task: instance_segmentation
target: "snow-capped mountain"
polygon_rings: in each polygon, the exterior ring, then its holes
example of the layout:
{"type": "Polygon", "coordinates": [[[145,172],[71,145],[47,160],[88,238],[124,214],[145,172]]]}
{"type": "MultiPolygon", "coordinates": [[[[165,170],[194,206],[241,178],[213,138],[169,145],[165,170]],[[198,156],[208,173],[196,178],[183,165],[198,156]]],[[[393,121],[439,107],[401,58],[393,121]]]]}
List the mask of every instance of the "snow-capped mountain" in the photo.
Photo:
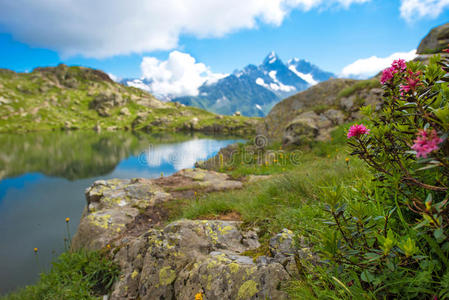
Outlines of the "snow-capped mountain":
{"type": "MultiPolygon", "coordinates": [[[[263,116],[268,113],[272,106],[284,98],[297,93],[319,82],[327,80],[334,75],[331,73],[323,71],[316,66],[307,61],[294,58],[285,63],[272,51],[264,60],[261,65],[257,66],[251,64],[213,83],[206,83],[199,87],[199,91],[198,96],[187,96],[174,98],[168,100],[180,102],[186,105],[196,106],[211,111],[222,114],[232,114],[238,111],[247,116],[263,116]]],[[[126,79],[121,83],[150,91],[149,85],[151,81],[126,79]]]]}

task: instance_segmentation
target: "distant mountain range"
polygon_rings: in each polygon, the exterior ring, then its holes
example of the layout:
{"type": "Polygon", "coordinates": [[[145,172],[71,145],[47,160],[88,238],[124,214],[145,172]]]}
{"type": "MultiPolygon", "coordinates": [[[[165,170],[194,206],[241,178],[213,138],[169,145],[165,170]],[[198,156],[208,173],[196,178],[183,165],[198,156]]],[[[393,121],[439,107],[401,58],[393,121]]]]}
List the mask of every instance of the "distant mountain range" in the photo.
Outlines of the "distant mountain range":
{"type": "MultiPolygon", "coordinates": [[[[251,64],[247,66],[242,70],[236,70],[232,74],[217,81],[211,84],[206,82],[200,87],[198,96],[187,96],[174,98],[169,100],[187,105],[199,107],[213,112],[227,115],[231,115],[238,111],[243,115],[250,116],[265,116],[274,105],[281,100],[289,96],[304,90],[311,86],[335,76],[334,74],[322,70],[318,67],[307,61],[294,58],[285,63],[272,51],[264,60],[262,64],[257,66],[251,64]]],[[[121,83],[148,90],[148,86],[151,82],[144,79],[125,79],[121,83]]]]}

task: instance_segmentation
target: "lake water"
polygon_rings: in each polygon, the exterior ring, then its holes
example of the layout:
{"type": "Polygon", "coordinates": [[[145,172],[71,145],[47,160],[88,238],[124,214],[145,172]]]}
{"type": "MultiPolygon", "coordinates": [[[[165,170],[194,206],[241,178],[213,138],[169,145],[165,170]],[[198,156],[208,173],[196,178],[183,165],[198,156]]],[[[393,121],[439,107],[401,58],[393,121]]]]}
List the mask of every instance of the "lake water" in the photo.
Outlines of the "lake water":
{"type": "Polygon", "coordinates": [[[94,132],[49,132],[16,135],[8,134],[0,134],[0,295],[36,281],[40,272],[49,269],[51,263],[64,249],[64,239],[67,235],[66,217],[70,217],[69,230],[71,235],[75,234],[85,203],[84,190],[98,179],[143,177],[150,178],[171,174],[183,168],[193,167],[196,161],[208,158],[216,154],[220,148],[238,140],[230,138],[184,135],[171,136],[135,134],[128,132],[107,132],[98,134],[94,132]],[[39,250],[38,261],[33,250],[36,246],[39,250]]]}

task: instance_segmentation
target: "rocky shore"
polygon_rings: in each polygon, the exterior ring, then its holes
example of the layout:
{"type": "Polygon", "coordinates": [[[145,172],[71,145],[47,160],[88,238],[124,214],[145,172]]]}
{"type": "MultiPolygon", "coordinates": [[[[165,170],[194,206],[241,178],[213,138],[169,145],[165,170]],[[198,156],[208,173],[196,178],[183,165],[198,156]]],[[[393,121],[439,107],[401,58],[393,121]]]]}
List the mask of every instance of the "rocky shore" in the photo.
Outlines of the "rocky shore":
{"type": "Polygon", "coordinates": [[[196,168],[183,170],[171,176],[154,179],[135,179],[125,180],[117,179],[96,181],[86,192],[87,204],[77,232],[73,239],[72,246],[75,250],[82,249],[109,251],[121,269],[120,279],[114,285],[110,299],[193,299],[200,293],[204,299],[288,299],[287,293],[282,289],[289,279],[297,273],[298,259],[314,260],[309,249],[294,239],[292,232],[286,229],[271,238],[269,245],[269,254],[252,257],[246,254],[259,248],[258,229],[244,227],[238,216],[214,220],[179,220],[168,223],[169,215],[163,204],[180,197],[189,198],[194,202],[198,192],[202,193],[242,188],[247,183],[231,179],[228,175],[196,168]]]}

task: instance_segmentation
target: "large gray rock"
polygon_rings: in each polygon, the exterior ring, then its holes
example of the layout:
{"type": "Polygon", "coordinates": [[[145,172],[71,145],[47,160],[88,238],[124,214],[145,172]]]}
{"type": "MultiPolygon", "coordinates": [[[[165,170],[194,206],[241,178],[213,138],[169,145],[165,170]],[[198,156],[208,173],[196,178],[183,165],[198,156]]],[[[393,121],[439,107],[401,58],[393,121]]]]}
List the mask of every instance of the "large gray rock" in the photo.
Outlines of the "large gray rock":
{"type": "Polygon", "coordinates": [[[170,176],[157,179],[116,179],[96,181],[86,192],[87,206],[82,216],[78,230],[72,241],[72,246],[76,249],[84,248],[92,250],[96,250],[112,243],[122,236],[124,230],[133,225],[136,218],[156,206],[175,197],[177,192],[192,189],[196,189],[204,191],[219,191],[242,188],[242,182],[230,179],[227,174],[200,169],[184,169],[170,176]]]}
{"type": "Polygon", "coordinates": [[[291,278],[282,264],[273,260],[269,263],[263,262],[254,262],[252,258],[242,255],[244,251],[253,249],[258,247],[257,235],[253,232],[246,232],[241,229],[240,222],[220,221],[203,221],[181,220],[170,224],[161,230],[153,229],[143,236],[129,242],[119,250],[115,258],[124,271],[112,294],[112,299],[194,299],[197,293],[202,293],[205,299],[287,299],[287,294],[279,289],[280,284],[291,278]]]}
{"type": "Polygon", "coordinates": [[[150,226],[148,216],[164,202],[177,197],[177,192],[199,187],[201,191],[215,191],[242,187],[240,182],[232,180],[225,174],[199,169],[185,169],[171,176],[151,180],[145,179],[122,180],[118,179],[97,181],[86,191],[87,207],[84,212],[77,232],[72,242],[73,249],[107,249],[121,269],[120,278],[114,285],[110,300],[141,299],[195,299],[195,295],[201,293],[205,299],[288,299],[288,294],[282,290],[282,285],[298,272],[293,234],[286,229],[270,241],[271,256],[263,256],[256,259],[245,255],[247,251],[256,249],[260,247],[257,230],[243,229],[241,221],[201,220],[179,220],[162,227],[150,226]]]}
{"type": "Polygon", "coordinates": [[[127,100],[122,97],[121,94],[117,93],[112,93],[108,94],[104,93],[99,93],[99,94],[95,96],[93,100],[89,103],[89,107],[90,109],[94,109],[100,116],[106,117],[110,115],[109,110],[115,107],[126,105],[127,101],[127,100]]]}
{"type": "Polygon", "coordinates": [[[330,138],[330,131],[337,125],[343,123],[344,119],[343,113],[334,109],[330,109],[318,115],[318,114],[313,111],[308,111],[300,114],[286,126],[283,137],[282,142],[287,145],[291,144],[298,145],[304,144],[314,140],[326,140],[330,138]]]}
{"type": "Polygon", "coordinates": [[[83,213],[78,230],[72,241],[72,247],[75,249],[82,249],[97,250],[111,243],[119,237],[126,228],[128,224],[131,224],[141,211],[167,200],[170,198],[170,194],[166,193],[158,186],[153,184],[148,180],[140,179],[131,180],[113,179],[108,181],[100,180],[95,182],[91,187],[86,190],[86,194],[87,206],[83,213]]]}

